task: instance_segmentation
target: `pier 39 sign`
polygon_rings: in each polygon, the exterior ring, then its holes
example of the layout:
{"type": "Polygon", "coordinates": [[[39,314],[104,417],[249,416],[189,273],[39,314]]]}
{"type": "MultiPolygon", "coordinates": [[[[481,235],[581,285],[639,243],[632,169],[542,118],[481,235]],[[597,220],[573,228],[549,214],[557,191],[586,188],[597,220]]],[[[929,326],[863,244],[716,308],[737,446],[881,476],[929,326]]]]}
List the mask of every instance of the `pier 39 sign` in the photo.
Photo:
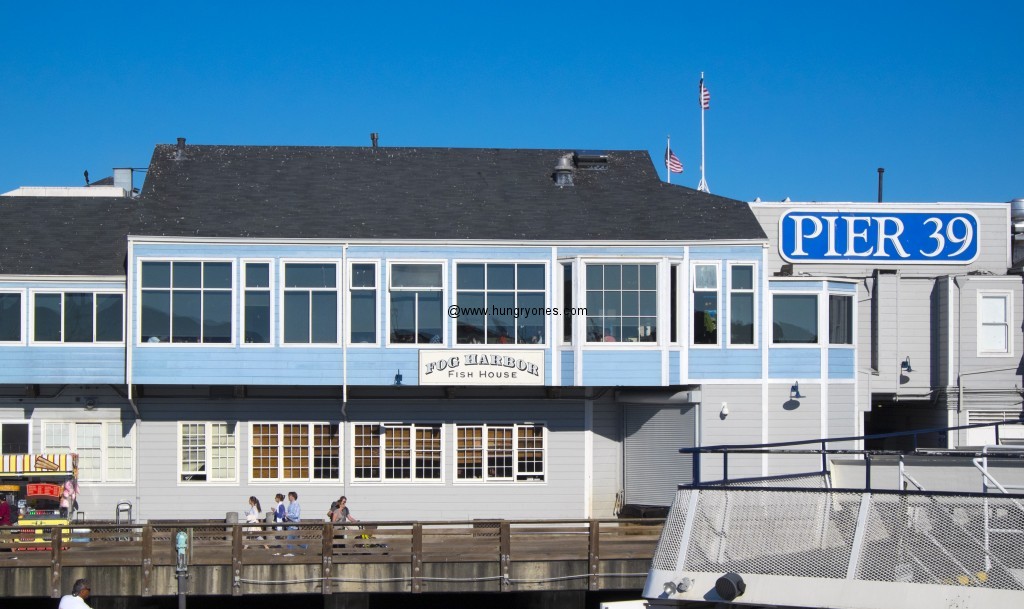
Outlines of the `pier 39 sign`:
{"type": "Polygon", "coordinates": [[[419,350],[419,385],[545,385],[544,350],[419,350]]]}
{"type": "Polygon", "coordinates": [[[970,212],[919,211],[859,208],[830,211],[810,210],[789,210],[781,216],[779,222],[779,247],[782,258],[790,262],[855,264],[876,263],[909,264],[968,264],[978,257],[978,219],[970,212]]]}

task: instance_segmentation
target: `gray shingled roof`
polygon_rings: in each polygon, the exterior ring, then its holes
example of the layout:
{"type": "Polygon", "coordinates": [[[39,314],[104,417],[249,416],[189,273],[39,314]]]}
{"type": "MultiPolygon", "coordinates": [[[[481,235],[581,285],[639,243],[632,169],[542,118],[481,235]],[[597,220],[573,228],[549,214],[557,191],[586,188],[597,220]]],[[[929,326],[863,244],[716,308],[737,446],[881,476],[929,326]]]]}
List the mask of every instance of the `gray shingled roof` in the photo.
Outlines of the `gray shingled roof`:
{"type": "Polygon", "coordinates": [[[0,274],[53,275],[125,275],[126,236],[136,201],[123,198],[73,197],[0,197],[0,274]]]}
{"type": "Polygon", "coordinates": [[[236,146],[187,145],[183,159],[176,159],[176,147],[162,144],[154,150],[132,233],[143,235],[228,237],[566,240],[660,240],[765,239],[765,234],[746,203],[661,182],[646,151],[611,151],[606,171],[575,171],[575,186],[559,188],[551,178],[558,158],[573,151],[554,150],[415,148],[236,146]]]}

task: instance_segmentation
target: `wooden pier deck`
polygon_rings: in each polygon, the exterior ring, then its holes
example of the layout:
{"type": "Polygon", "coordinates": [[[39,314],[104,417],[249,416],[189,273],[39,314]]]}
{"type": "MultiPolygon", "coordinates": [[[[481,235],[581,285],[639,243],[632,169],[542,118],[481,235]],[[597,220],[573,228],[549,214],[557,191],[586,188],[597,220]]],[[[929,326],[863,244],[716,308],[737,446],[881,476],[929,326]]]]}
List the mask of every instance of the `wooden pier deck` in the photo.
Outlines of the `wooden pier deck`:
{"type": "Polygon", "coordinates": [[[155,522],[132,526],[87,523],[41,530],[0,527],[0,597],[60,597],[77,577],[89,577],[105,596],[148,596],[177,595],[175,536],[182,530],[189,536],[184,562],[188,570],[188,595],[232,595],[293,593],[394,592],[487,592],[642,589],[664,521],[649,519],[598,520],[401,522],[368,522],[341,527],[328,523],[303,523],[293,530],[281,530],[273,525],[234,524],[212,521],[155,522]]]}

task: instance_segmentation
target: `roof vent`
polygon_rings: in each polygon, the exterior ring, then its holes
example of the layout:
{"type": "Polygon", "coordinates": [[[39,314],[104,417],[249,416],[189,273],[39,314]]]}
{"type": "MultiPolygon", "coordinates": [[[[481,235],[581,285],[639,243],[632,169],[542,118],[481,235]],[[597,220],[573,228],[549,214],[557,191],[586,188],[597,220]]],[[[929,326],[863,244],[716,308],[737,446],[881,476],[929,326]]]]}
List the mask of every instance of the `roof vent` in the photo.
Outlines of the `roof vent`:
{"type": "Polygon", "coordinates": [[[609,158],[607,153],[598,151],[576,151],[573,156],[573,159],[576,167],[581,170],[595,170],[602,171],[608,169],[609,158]]]}
{"type": "Polygon", "coordinates": [[[186,139],[183,137],[177,137],[177,144],[175,156],[175,160],[181,160],[185,158],[185,145],[186,139]]]}
{"type": "Polygon", "coordinates": [[[559,160],[554,170],[554,181],[559,187],[574,186],[573,175],[574,169],[571,155],[563,155],[559,160]]]}
{"type": "Polygon", "coordinates": [[[370,135],[371,143],[373,148],[378,148],[379,133],[375,132],[371,132],[370,135]]]}

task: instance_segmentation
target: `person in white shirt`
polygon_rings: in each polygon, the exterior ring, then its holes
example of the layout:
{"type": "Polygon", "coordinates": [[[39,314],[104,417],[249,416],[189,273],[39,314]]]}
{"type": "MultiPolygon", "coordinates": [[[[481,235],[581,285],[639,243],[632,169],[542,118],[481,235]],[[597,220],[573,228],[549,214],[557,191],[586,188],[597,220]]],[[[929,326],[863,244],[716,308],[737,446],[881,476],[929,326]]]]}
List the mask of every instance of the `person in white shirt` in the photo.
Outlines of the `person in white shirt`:
{"type": "Polygon", "coordinates": [[[71,594],[66,595],[61,598],[58,609],[92,609],[86,602],[90,595],[91,587],[90,583],[88,579],[78,579],[73,586],[71,594]]]}

